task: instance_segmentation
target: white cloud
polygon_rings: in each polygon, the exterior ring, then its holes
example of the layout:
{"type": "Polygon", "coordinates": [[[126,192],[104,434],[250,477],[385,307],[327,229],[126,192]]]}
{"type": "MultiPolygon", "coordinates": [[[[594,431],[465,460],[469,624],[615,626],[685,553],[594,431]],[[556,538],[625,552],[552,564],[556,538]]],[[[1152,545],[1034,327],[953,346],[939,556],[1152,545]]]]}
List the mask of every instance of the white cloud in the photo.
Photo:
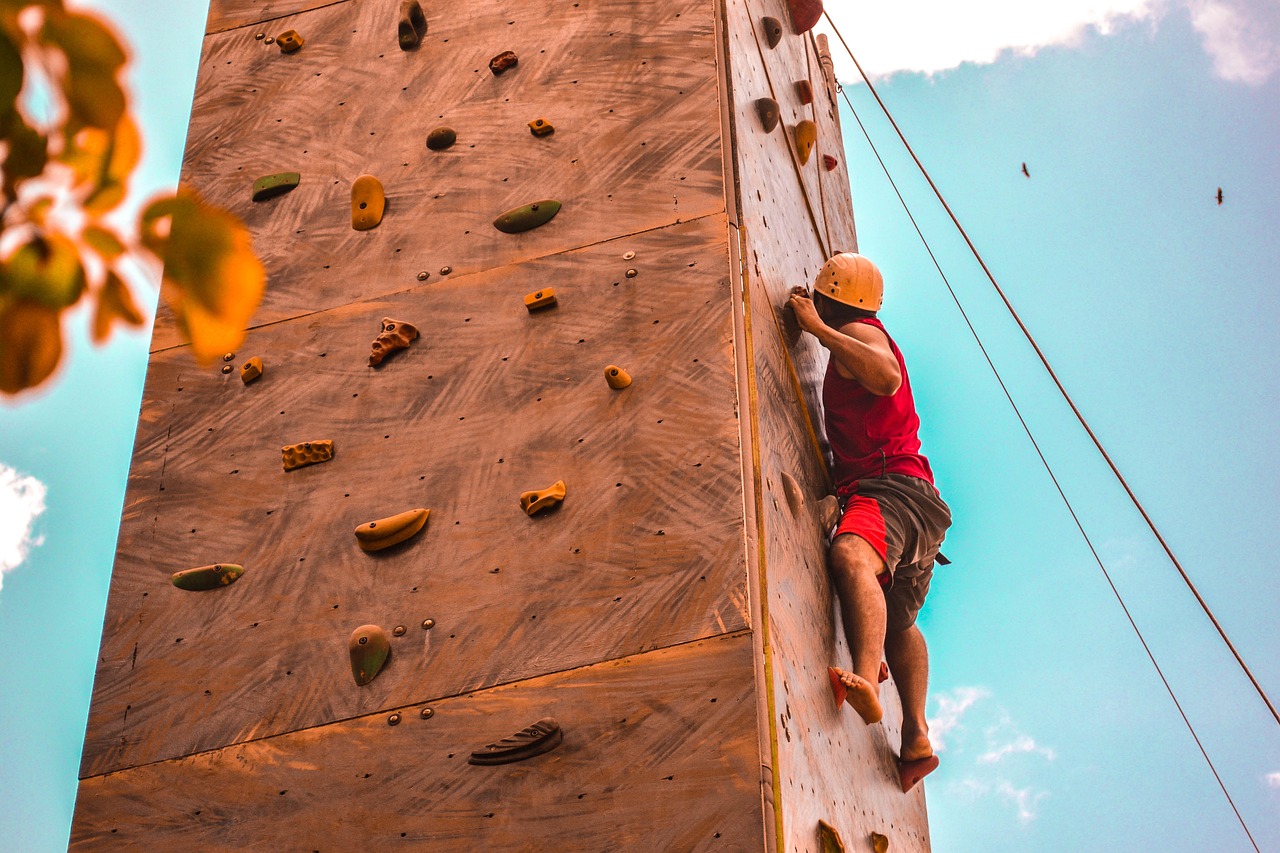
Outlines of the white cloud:
{"type": "Polygon", "coordinates": [[[1052,749],[1039,746],[1034,739],[1024,734],[1018,734],[1012,741],[998,746],[979,756],[978,762],[988,764],[998,762],[1005,757],[1012,754],[1033,753],[1041,755],[1051,762],[1057,755],[1052,749]]]}
{"type": "Polygon", "coordinates": [[[1036,818],[1038,802],[1048,796],[1047,792],[1041,791],[1037,792],[1030,788],[1015,789],[1012,784],[1006,780],[1001,780],[996,791],[1004,798],[1016,806],[1019,820],[1025,824],[1036,818]]]}
{"type": "MultiPolygon", "coordinates": [[[[949,0],[902,0],[896,3],[830,3],[828,11],[869,75],[879,78],[902,70],[935,74],[967,63],[990,64],[1008,54],[1031,55],[1048,46],[1074,46],[1091,30],[1107,34],[1123,25],[1141,22],[1156,24],[1173,10],[1187,11],[1220,78],[1258,86],[1280,70],[1280,3],[1251,0],[1056,0],[1050,3],[1035,3],[1024,0],[979,0],[961,5],[949,0]]],[[[860,77],[834,34],[829,32],[838,79],[850,81],[860,77]]],[[[817,28],[826,32],[830,27],[824,19],[817,28]]]]}
{"type": "Polygon", "coordinates": [[[0,584],[5,573],[14,569],[26,559],[30,549],[43,543],[43,537],[33,535],[34,521],[45,511],[45,498],[47,491],[45,485],[34,477],[22,475],[0,462],[0,584]]]}
{"type": "Polygon", "coordinates": [[[1265,775],[1264,780],[1268,786],[1274,788],[1280,788],[1280,772],[1274,772],[1265,775]]]}
{"type": "Polygon", "coordinates": [[[1205,51],[1213,61],[1215,72],[1225,80],[1259,86],[1280,68],[1280,6],[1274,3],[1259,3],[1246,0],[1189,0],[1188,6],[1194,28],[1203,35],[1205,51]]]}
{"type": "Polygon", "coordinates": [[[949,693],[941,693],[935,697],[938,707],[936,714],[928,719],[930,741],[935,752],[942,753],[945,749],[945,737],[959,726],[964,715],[976,702],[991,695],[986,689],[978,687],[960,687],[949,693]]]}

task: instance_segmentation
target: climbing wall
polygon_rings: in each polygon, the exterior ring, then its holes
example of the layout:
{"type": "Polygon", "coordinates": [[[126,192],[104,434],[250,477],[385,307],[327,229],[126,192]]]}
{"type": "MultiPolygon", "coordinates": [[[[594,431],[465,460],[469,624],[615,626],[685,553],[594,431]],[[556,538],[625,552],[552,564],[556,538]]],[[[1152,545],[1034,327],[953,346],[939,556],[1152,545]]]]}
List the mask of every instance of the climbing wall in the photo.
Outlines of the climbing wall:
{"type": "Polygon", "coordinates": [[[838,121],[815,40],[795,32],[782,1],[478,0],[448,8],[387,0],[213,0],[184,161],[183,182],[245,219],[270,281],[242,351],[200,367],[166,311],[157,318],[82,762],[72,848],[202,849],[817,850],[819,819],[837,827],[851,850],[897,823],[903,849],[927,849],[921,796],[892,796],[889,732],[868,734],[832,708],[824,668],[841,657],[814,510],[826,487],[815,428],[822,359],[781,309],[789,285],[809,281],[829,251],[854,247],[852,209],[840,151],[838,121]],[[802,165],[793,127],[812,120],[817,148],[802,165]],[[781,124],[765,134],[754,102],[777,100],[781,124]],[[762,15],[779,18],[785,31],[774,49],[760,35],[762,15]],[[797,101],[797,80],[811,80],[812,104],[797,101]]]}

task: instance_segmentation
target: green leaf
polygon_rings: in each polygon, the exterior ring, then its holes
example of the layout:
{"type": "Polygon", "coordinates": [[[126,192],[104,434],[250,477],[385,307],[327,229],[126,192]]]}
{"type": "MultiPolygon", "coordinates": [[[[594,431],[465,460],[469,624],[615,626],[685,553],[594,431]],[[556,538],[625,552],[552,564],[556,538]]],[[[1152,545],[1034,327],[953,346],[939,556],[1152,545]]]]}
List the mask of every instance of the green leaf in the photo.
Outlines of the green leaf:
{"type": "Polygon", "coordinates": [[[127,55],[111,28],[105,22],[86,14],[51,11],[47,13],[41,41],[59,47],[67,57],[67,72],[62,82],[63,91],[70,113],[68,124],[73,127],[86,126],[113,129],[124,115],[127,104],[126,96],[117,79],[117,73],[127,60],[127,55]]]}
{"type": "Polygon", "coordinates": [[[112,262],[121,256],[126,250],[124,243],[114,232],[100,225],[90,224],[83,229],[81,239],[100,256],[107,262],[112,262]]]}
{"type": "Polygon", "coordinates": [[[12,198],[14,189],[23,181],[41,175],[47,163],[47,139],[29,126],[17,112],[9,114],[2,137],[8,144],[8,150],[3,166],[5,187],[12,198]]]}
{"type": "Polygon", "coordinates": [[[86,280],[76,244],[60,234],[50,234],[30,241],[18,247],[5,262],[0,272],[4,282],[0,289],[15,298],[27,300],[59,310],[74,304],[85,290],[86,280]]]}
{"type": "Polygon", "coordinates": [[[139,229],[143,245],[164,261],[164,293],[193,346],[196,359],[206,364],[238,346],[260,301],[265,284],[265,270],[253,250],[249,231],[233,214],[205,204],[191,192],[184,191],[175,196],[163,198],[150,204],[141,215],[139,229]]]}

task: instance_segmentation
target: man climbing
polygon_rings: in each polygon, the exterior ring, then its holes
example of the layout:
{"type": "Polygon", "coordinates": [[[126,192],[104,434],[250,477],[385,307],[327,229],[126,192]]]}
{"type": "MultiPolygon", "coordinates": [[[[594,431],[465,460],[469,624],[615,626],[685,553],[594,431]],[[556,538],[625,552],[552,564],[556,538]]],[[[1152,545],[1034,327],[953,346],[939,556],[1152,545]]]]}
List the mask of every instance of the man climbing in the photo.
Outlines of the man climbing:
{"type": "Polygon", "coordinates": [[[939,764],[931,746],[925,714],[928,667],[926,642],[915,621],[929,588],[934,563],[952,517],[936,489],[928,460],[920,454],[919,423],[903,356],[875,315],[883,301],[883,275],[869,259],[854,253],[840,253],[827,261],[817,276],[813,298],[803,286],[795,288],[789,302],[801,329],[815,337],[831,354],[821,393],[841,515],[830,544],[829,562],[841,606],[842,617],[854,670],[831,668],[832,688],[848,702],[869,726],[883,716],[878,692],[882,646],[904,707],[899,761],[900,782],[905,793],[939,764]]]}

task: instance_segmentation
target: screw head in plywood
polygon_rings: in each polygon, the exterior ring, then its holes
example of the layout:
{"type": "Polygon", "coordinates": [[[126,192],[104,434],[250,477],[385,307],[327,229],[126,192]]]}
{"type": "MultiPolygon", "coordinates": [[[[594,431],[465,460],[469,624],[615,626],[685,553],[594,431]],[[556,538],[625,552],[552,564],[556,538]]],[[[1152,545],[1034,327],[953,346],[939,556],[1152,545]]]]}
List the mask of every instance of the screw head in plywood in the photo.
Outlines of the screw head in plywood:
{"type": "Polygon", "coordinates": [[[634,251],[629,251],[623,254],[623,260],[631,260],[635,258],[636,254],[634,251]]]}

